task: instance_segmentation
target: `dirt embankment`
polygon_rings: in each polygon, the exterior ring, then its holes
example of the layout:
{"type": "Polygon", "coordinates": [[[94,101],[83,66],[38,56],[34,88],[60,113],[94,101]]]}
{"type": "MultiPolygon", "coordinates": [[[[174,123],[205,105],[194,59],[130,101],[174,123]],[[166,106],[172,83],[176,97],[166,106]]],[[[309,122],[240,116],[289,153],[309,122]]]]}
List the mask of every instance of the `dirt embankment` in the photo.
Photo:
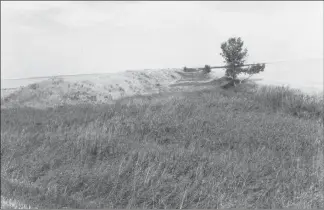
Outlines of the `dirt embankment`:
{"type": "Polygon", "coordinates": [[[111,103],[115,100],[123,97],[135,95],[142,95],[156,93],[170,90],[170,85],[175,83],[182,78],[178,69],[168,69],[166,70],[155,70],[133,71],[129,71],[113,74],[91,75],[77,76],[71,77],[51,78],[38,83],[31,84],[27,86],[16,89],[6,90],[2,90],[1,105],[2,108],[13,107],[18,107],[22,106],[27,107],[41,108],[52,107],[67,104],[92,103],[111,103]]]}

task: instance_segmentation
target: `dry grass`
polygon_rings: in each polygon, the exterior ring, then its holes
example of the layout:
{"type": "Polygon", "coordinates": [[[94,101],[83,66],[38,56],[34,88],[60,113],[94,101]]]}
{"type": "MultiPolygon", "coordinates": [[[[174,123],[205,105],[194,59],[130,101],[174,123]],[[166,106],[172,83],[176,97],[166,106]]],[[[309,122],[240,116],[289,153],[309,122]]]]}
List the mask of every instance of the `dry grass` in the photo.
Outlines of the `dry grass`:
{"type": "Polygon", "coordinates": [[[45,108],[59,106],[65,104],[73,105],[85,103],[100,104],[104,104],[111,103],[115,100],[123,97],[132,96],[138,94],[150,94],[168,90],[170,85],[180,78],[177,69],[166,69],[162,70],[157,70],[129,71],[120,73],[112,74],[92,75],[57,78],[53,78],[36,83],[31,84],[27,86],[10,90],[0,90],[4,97],[1,97],[1,108],[22,107],[45,108]]]}
{"type": "Polygon", "coordinates": [[[16,201],[17,200],[12,199],[8,199],[2,196],[1,197],[1,209],[35,209],[35,208],[30,206],[16,201]]]}
{"type": "Polygon", "coordinates": [[[264,88],[251,90],[243,84],[236,89],[224,90],[216,88],[191,92],[156,94],[158,95],[132,97],[118,101],[111,105],[68,105],[54,109],[40,110],[29,108],[1,109],[1,188],[3,196],[15,199],[29,205],[41,208],[169,208],[324,208],[323,125],[321,120],[323,116],[323,102],[295,95],[292,90],[264,88]]]}
{"type": "Polygon", "coordinates": [[[256,94],[254,96],[254,100],[261,102],[265,105],[274,109],[272,110],[280,110],[298,117],[307,118],[317,118],[323,120],[323,107],[324,109],[323,95],[315,96],[308,95],[303,93],[297,89],[292,89],[285,87],[277,87],[261,86],[257,90],[256,94]]]}

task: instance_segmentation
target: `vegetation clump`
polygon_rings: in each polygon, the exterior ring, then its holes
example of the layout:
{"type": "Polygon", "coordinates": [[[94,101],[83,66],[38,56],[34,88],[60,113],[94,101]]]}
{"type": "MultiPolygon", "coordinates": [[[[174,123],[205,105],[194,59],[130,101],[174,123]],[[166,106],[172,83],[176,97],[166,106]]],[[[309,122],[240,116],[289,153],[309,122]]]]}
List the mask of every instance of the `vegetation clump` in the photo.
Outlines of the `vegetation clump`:
{"type": "Polygon", "coordinates": [[[242,81],[238,79],[238,75],[243,74],[241,73],[247,74],[251,77],[252,75],[257,74],[264,71],[265,67],[265,64],[256,64],[245,67],[245,62],[248,55],[248,51],[247,49],[243,47],[244,43],[240,37],[232,37],[227,40],[227,41],[222,43],[221,46],[222,53],[219,54],[225,59],[224,63],[226,64],[226,68],[225,75],[231,80],[228,84],[227,86],[231,85],[235,86],[237,83],[236,81],[240,82],[242,81]]]}
{"type": "Polygon", "coordinates": [[[207,74],[211,72],[211,67],[209,65],[205,65],[204,69],[203,67],[203,71],[206,75],[207,74]]]}

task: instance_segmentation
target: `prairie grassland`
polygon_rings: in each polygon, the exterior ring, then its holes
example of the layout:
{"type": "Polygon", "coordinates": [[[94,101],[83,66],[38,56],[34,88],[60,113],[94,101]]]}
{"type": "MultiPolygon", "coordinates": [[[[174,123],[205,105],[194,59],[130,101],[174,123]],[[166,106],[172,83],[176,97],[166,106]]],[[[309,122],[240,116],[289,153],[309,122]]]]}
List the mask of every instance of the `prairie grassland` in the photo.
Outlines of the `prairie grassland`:
{"type": "Polygon", "coordinates": [[[272,87],[254,88],[242,83],[236,89],[224,90],[215,87],[192,92],[162,93],[150,96],[139,96],[122,99],[111,105],[70,105],[44,110],[29,108],[7,108],[1,110],[1,186],[2,196],[20,201],[28,205],[40,208],[177,208],[324,208],[324,180],[323,99],[317,99],[289,89],[272,87]]]}

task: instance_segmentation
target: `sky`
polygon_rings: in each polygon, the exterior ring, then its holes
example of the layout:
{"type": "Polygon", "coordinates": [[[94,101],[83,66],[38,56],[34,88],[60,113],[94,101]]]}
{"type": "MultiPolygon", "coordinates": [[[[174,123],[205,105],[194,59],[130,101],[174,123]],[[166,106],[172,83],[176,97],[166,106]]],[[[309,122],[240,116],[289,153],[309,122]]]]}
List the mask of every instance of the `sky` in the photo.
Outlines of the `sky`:
{"type": "Polygon", "coordinates": [[[108,73],[129,70],[164,68],[201,67],[205,65],[223,65],[220,47],[221,43],[234,36],[242,38],[249,52],[248,62],[259,62],[316,58],[323,58],[323,1],[253,1],[249,2],[219,1],[202,2],[186,1],[129,2],[97,1],[36,1],[1,1],[1,79],[74,74],[108,73]]]}

